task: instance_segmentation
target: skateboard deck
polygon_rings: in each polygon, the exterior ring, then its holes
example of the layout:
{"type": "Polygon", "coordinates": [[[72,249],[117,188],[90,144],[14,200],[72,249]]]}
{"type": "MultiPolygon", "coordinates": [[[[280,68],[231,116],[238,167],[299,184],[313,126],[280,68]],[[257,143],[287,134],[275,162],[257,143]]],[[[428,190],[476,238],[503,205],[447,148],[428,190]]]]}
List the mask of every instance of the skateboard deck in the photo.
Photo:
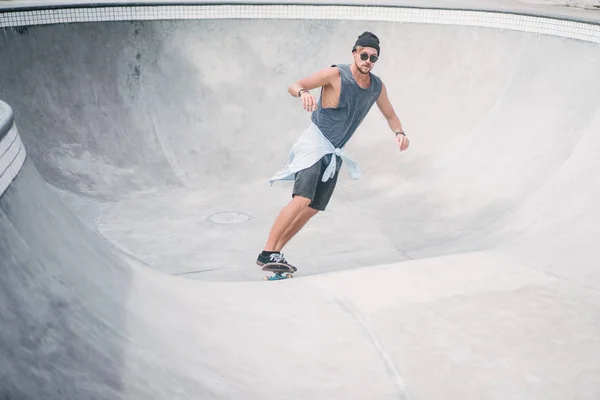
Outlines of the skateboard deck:
{"type": "Polygon", "coordinates": [[[263,279],[266,281],[278,280],[285,279],[289,279],[293,278],[293,274],[298,269],[289,267],[284,264],[274,263],[269,263],[262,266],[262,271],[267,271],[275,273],[271,276],[265,276],[263,279]]]}

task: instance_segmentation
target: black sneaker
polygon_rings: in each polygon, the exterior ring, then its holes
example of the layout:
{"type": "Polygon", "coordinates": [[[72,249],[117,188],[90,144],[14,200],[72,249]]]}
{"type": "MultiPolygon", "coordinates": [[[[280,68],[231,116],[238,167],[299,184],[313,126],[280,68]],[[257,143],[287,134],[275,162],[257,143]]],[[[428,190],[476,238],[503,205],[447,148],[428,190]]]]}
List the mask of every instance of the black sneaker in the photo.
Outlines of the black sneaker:
{"type": "Polygon", "coordinates": [[[290,269],[297,272],[297,268],[288,263],[284,257],[282,253],[271,253],[270,256],[266,256],[261,252],[258,257],[256,263],[260,266],[265,266],[266,264],[281,265],[290,269]]]}

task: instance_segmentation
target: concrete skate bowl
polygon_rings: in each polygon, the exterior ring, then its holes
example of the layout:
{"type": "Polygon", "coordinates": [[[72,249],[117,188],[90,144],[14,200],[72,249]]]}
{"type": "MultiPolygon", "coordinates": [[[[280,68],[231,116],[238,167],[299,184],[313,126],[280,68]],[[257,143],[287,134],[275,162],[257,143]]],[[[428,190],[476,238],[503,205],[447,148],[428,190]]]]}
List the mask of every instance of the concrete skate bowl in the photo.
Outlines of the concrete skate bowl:
{"type": "Polygon", "coordinates": [[[600,29],[596,24],[534,16],[478,11],[346,6],[152,5],[11,10],[1,13],[0,58],[1,133],[0,262],[0,398],[43,399],[390,399],[595,399],[600,396],[599,271],[598,157],[600,118],[600,29]],[[283,252],[300,268],[295,280],[265,283],[254,261],[279,210],[290,198],[291,183],[266,184],[270,176],[285,164],[290,147],[309,122],[309,116],[286,90],[290,82],[331,64],[348,62],[355,37],[366,29],[382,38],[382,55],[374,71],[384,80],[393,104],[412,142],[409,151],[400,154],[385,120],[375,106],[346,149],[362,165],[363,177],[353,182],[343,172],[329,209],[315,217],[283,252]]]}

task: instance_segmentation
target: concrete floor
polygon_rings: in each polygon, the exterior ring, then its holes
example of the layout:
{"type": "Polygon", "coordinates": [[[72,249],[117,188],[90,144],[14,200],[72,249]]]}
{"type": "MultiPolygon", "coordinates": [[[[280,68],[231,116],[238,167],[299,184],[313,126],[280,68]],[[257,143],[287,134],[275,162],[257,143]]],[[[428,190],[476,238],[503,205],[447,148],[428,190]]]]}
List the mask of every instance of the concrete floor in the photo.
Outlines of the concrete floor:
{"type": "Polygon", "coordinates": [[[471,27],[341,21],[217,20],[94,23],[32,27],[24,33],[8,29],[0,38],[0,48],[11,58],[0,63],[1,96],[12,108],[29,157],[22,172],[0,200],[0,249],[2,253],[1,328],[0,397],[55,399],[232,399],[596,399],[600,397],[600,250],[594,242],[600,232],[599,190],[597,184],[600,113],[600,55],[597,45],[549,36],[471,27]],[[408,152],[399,153],[383,117],[375,106],[347,148],[365,171],[359,181],[348,180],[344,169],[329,210],[317,216],[283,252],[299,269],[294,280],[266,283],[254,263],[278,210],[290,199],[290,183],[266,184],[271,175],[285,163],[289,149],[310,118],[285,90],[292,81],[332,63],[347,62],[356,36],[367,28],[382,38],[382,57],[374,72],[382,77],[412,143],[408,152]],[[210,219],[221,212],[246,217],[220,225],[210,219]]]}

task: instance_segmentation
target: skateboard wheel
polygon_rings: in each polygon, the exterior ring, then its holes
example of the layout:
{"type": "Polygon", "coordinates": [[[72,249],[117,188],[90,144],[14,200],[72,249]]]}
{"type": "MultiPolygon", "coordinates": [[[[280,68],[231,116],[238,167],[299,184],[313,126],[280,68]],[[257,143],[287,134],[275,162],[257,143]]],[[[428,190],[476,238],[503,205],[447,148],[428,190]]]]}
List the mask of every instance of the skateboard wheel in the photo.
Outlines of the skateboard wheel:
{"type": "Polygon", "coordinates": [[[268,281],[269,279],[269,277],[268,276],[264,276],[263,279],[264,281],[268,281]]]}
{"type": "Polygon", "coordinates": [[[286,277],[289,279],[293,278],[293,275],[289,273],[285,275],[287,276],[286,277]]]}

